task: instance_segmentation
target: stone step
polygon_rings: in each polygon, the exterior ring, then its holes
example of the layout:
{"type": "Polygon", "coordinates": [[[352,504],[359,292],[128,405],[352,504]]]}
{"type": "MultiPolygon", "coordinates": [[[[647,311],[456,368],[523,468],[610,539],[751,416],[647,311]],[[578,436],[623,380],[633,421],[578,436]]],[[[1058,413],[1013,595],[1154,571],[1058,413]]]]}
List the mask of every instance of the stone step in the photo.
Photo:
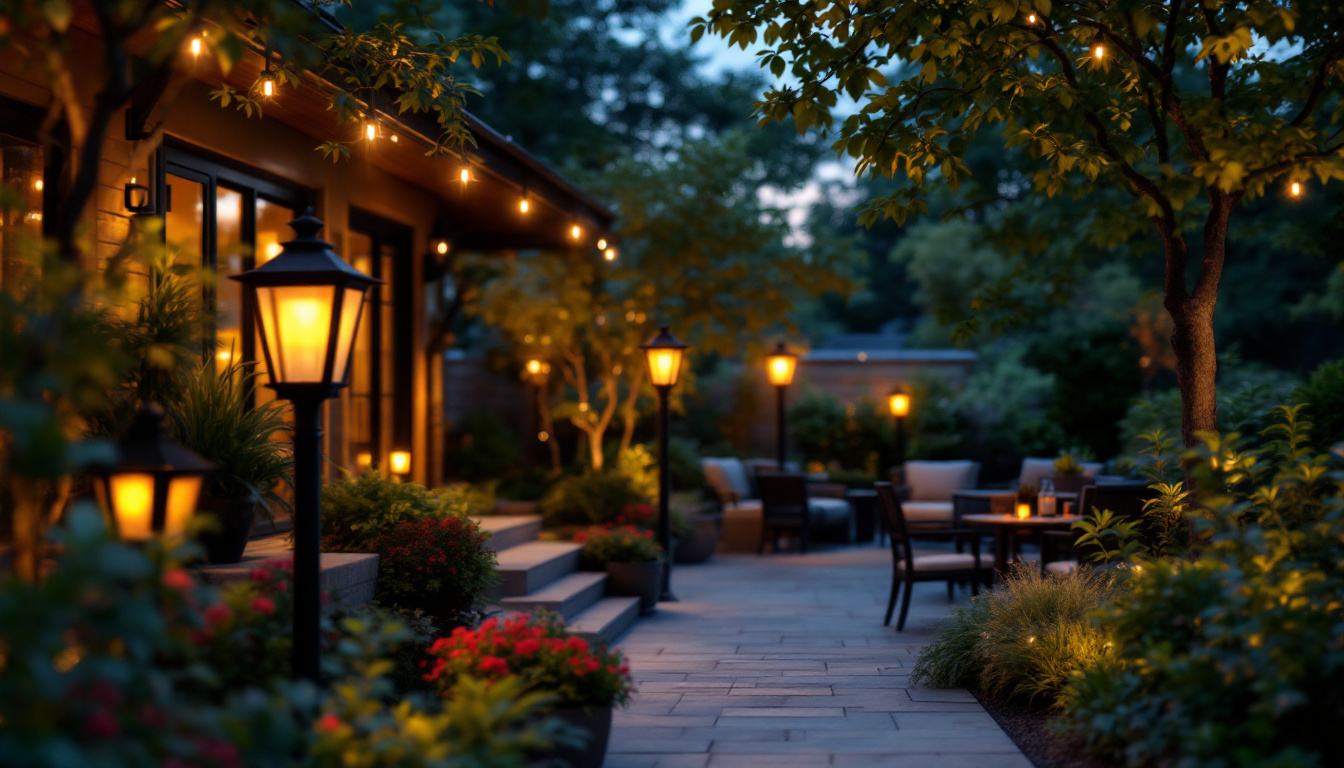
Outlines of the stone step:
{"type": "MultiPolygon", "coordinates": [[[[375,593],[378,573],[378,555],[369,553],[322,553],[320,557],[321,576],[320,583],[323,589],[331,592],[342,605],[353,607],[372,601],[375,593]]],[[[217,585],[248,580],[252,571],[267,561],[278,559],[292,559],[293,552],[284,533],[251,540],[240,563],[198,566],[197,572],[204,581],[217,585]]]]}
{"type": "Polygon", "coordinates": [[[522,596],[504,598],[501,602],[505,610],[512,613],[529,613],[542,610],[558,613],[567,620],[592,605],[604,596],[607,577],[605,573],[589,572],[577,572],[563,577],[535,592],[522,596]]]}
{"type": "Polygon", "coordinates": [[[537,540],[541,530],[541,517],[537,515],[491,515],[471,518],[484,530],[491,534],[488,545],[492,550],[499,552],[529,542],[537,540]]]}
{"type": "Polygon", "coordinates": [[[496,598],[519,597],[530,594],[559,579],[577,570],[579,553],[583,545],[571,542],[550,542],[535,541],[508,548],[498,552],[496,570],[502,581],[492,595],[496,598]]]}
{"type": "Polygon", "coordinates": [[[640,616],[640,600],[636,597],[609,597],[600,600],[568,621],[567,626],[570,631],[583,637],[591,642],[600,642],[609,646],[640,616]]]}

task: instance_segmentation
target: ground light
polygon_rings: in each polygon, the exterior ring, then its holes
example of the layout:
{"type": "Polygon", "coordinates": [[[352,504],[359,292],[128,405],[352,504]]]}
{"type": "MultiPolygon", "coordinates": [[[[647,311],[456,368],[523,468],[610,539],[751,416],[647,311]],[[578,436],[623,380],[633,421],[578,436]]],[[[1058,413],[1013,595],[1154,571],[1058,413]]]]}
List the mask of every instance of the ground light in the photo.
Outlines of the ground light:
{"type": "Polygon", "coordinates": [[[118,445],[119,461],[114,467],[100,474],[96,488],[104,507],[110,512],[117,537],[126,542],[143,542],[162,536],[173,538],[181,537],[196,509],[204,479],[213,466],[186,448],[169,439],[163,426],[164,410],[156,404],[147,404],[139,409],[123,440],[118,445]]]}
{"type": "Polygon", "coordinates": [[[658,436],[659,442],[659,513],[657,530],[658,540],[663,549],[664,558],[660,601],[676,601],[670,589],[670,575],[672,563],[670,524],[669,423],[668,396],[678,381],[684,355],[688,347],[670,334],[669,326],[663,325],[657,335],[640,347],[644,353],[650,381],[658,394],[659,400],[658,436]]]}
{"type": "Polygon", "coordinates": [[[771,385],[775,387],[777,394],[777,452],[778,468],[783,472],[786,461],[786,392],[793,379],[798,357],[788,351],[784,343],[780,342],[773,353],[767,356],[766,361],[767,376],[771,385]]]}
{"type": "Polygon", "coordinates": [[[243,284],[254,309],[270,386],[279,398],[291,400],[294,410],[293,455],[294,467],[294,560],[293,671],[296,678],[317,681],[320,668],[320,519],[322,403],[346,385],[355,337],[369,288],[383,282],[353,269],[317,236],[324,225],[309,211],[289,224],[296,234],[273,260],[234,278],[243,284]]]}

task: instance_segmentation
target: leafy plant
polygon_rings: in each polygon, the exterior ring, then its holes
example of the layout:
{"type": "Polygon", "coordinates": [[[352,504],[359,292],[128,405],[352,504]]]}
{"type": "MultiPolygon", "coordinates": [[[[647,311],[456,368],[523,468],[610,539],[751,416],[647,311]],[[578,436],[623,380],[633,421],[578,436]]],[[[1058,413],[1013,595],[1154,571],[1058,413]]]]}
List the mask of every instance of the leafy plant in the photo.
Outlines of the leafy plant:
{"type": "Polygon", "coordinates": [[[1262,447],[1246,450],[1242,438],[1203,433],[1204,446],[1189,455],[1201,508],[1186,514],[1199,545],[1197,559],[1152,559],[1130,572],[1127,587],[1103,613],[1119,653],[1108,662],[1085,670],[1066,690],[1061,728],[1100,755],[1130,766],[1168,763],[1195,766],[1327,766],[1344,761],[1344,751],[1327,724],[1344,717],[1344,651],[1340,645],[1339,599],[1344,583],[1336,564],[1344,557],[1344,491],[1328,457],[1310,447],[1310,428],[1299,405],[1275,409],[1276,424],[1267,430],[1262,447]]]}
{"type": "Polygon", "coordinates": [[[1169,481],[1180,469],[1172,458],[1175,442],[1160,429],[1142,436],[1147,443],[1137,463],[1139,473],[1147,477],[1155,495],[1143,503],[1143,515],[1137,519],[1126,519],[1109,510],[1095,509],[1088,511],[1085,519],[1074,523],[1072,529],[1082,532],[1075,544],[1080,550],[1093,549],[1087,557],[1094,563],[1125,562],[1133,561],[1141,557],[1163,557],[1182,550],[1190,544],[1189,529],[1185,520],[1192,500],[1182,480],[1169,481]]]}
{"type": "Polygon", "coordinates": [[[442,509],[448,510],[451,515],[462,517],[488,515],[494,510],[495,496],[489,484],[483,487],[462,483],[451,483],[434,489],[430,492],[439,500],[442,509]]]}
{"type": "Polygon", "coordinates": [[[517,466],[520,449],[515,431],[499,415],[487,412],[476,412],[466,417],[454,430],[456,449],[454,459],[458,477],[467,482],[480,482],[503,477],[517,466]]]}
{"type": "Polygon", "coordinates": [[[538,507],[548,527],[598,524],[613,520],[629,505],[643,501],[639,491],[627,475],[611,472],[590,472],[582,475],[567,476],[554,483],[540,502],[538,507]]]}
{"type": "Polygon", "coordinates": [[[443,629],[474,624],[479,618],[486,603],[486,592],[498,583],[495,553],[487,546],[488,534],[482,532],[477,524],[466,518],[447,517],[402,522],[368,541],[368,548],[380,555],[377,591],[378,600],[403,609],[422,611],[443,629]]]}
{"type": "Polygon", "coordinates": [[[1054,463],[1054,470],[1056,474],[1063,475],[1080,475],[1084,473],[1084,469],[1076,456],[1072,453],[1067,451],[1061,453],[1054,463]]]}
{"type": "Polygon", "coordinates": [[[396,481],[370,470],[361,476],[326,485],[322,490],[322,515],[323,549],[330,552],[368,552],[371,540],[402,523],[466,515],[467,508],[452,497],[439,497],[420,484],[396,481]]]}
{"type": "Polygon", "coordinates": [[[448,637],[440,638],[431,646],[427,676],[443,692],[462,674],[493,681],[515,675],[524,680],[528,690],[549,694],[557,707],[603,707],[626,704],[634,687],[620,651],[591,645],[584,639],[569,633],[558,616],[542,613],[516,616],[503,622],[493,618],[486,621],[475,631],[459,627],[448,637]]]}
{"type": "Polygon", "coordinates": [[[575,534],[574,541],[583,545],[580,555],[580,567],[584,570],[604,570],[607,563],[637,563],[659,561],[662,557],[662,549],[654,539],[653,531],[628,525],[616,527],[595,527],[575,534]]]}
{"type": "Polygon", "coordinates": [[[1318,449],[1325,450],[1336,443],[1344,441],[1344,359],[1322,363],[1293,394],[1293,402],[1306,404],[1306,413],[1314,424],[1313,438],[1318,449]]]}
{"type": "Polygon", "coordinates": [[[999,585],[974,599],[967,609],[954,609],[953,617],[944,624],[933,643],[920,652],[911,681],[937,687],[967,687],[991,697],[1055,703],[1076,671],[1092,667],[1110,653],[1111,644],[1104,629],[1091,616],[1110,601],[1115,591],[1114,577],[1084,568],[1065,578],[1043,573],[1031,564],[1018,563],[999,585]]]}
{"type": "Polygon", "coordinates": [[[658,461],[644,444],[634,444],[618,453],[615,471],[629,479],[634,490],[645,502],[657,499],[659,491],[658,461]]]}
{"type": "Polygon", "coordinates": [[[292,485],[292,454],[288,443],[277,441],[289,432],[285,419],[287,406],[279,401],[270,401],[258,407],[251,407],[257,374],[248,372],[244,364],[233,362],[218,371],[209,363],[200,366],[185,380],[179,394],[166,407],[168,429],[172,437],[214,465],[202,494],[215,497],[255,496],[288,510],[288,502],[278,490],[281,485],[292,485]]]}

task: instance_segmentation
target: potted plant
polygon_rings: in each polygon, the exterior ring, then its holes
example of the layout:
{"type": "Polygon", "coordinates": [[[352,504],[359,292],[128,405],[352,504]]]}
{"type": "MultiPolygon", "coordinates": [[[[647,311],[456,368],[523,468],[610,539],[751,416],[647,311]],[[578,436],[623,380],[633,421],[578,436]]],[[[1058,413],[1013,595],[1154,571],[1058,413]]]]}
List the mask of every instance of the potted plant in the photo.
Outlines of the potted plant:
{"type": "Polygon", "coordinates": [[[1054,490],[1060,493],[1079,494],[1090,481],[1085,474],[1085,470],[1079,460],[1077,452],[1071,451],[1063,451],[1055,461],[1054,466],[1055,474],[1050,477],[1054,490]]]}
{"type": "Polygon", "coordinates": [[[585,570],[605,570],[608,576],[607,589],[610,594],[620,596],[635,596],[640,598],[642,614],[655,610],[660,591],[662,571],[662,550],[655,540],[652,531],[639,529],[630,525],[614,527],[596,527],[577,533],[574,540],[584,545],[580,555],[580,566],[585,570]]]}
{"type": "Polygon", "coordinates": [[[215,465],[207,477],[199,503],[199,511],[213,517],[215,525],[199,534],[210,563],[236,563],[242,559],[259,506],[269,518],[273,503],[288,511],[288,502],[278,493],[279,486],[292,484],[292,458],[289,442],[279,440],[289,431],[285,420],[286,406],[277,400],[252,408],[256,374],[247,371],[241,363],[231,363],[218,370],[206,363],[187,378],[180,393],[166,410],[168,427],[172,438],[215,465]]]}
{"type": "Polygon", "coordinates": [[[577,768],[600,768],[605,756],[614,706],[627,704],[634,684],[620,652],[589,644],[585,639],[569,633],[558,616],[542,613],[534,615],[521,614],[502,622],[493,618],[486,621],[476,631],[458,627],[449,637],[441,638],[431,644],[425,677],[444,695],[461,676],[480,678],[490,682],[514,675],[524,680],[529,690],[554,696],[555,704],[550,713],[588,732],[589,738],[583,747],[558,746],[549,756],[560,759],[577,768]]]}

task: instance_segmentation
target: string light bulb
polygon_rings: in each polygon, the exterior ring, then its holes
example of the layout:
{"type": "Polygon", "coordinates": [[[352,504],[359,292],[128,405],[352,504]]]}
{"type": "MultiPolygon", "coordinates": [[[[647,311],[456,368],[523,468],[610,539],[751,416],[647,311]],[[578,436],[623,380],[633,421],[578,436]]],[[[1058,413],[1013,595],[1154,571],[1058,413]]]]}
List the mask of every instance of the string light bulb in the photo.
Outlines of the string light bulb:
{"type": "Polygon", "coordinates": [[[604,252],[604,259],[609,262],[614,261],[617,257],[617,250],[613,247],[607,247],[604,252]]]}
{"type": "Polygon", "coordinates": [[[433,247],[436,253],[441,256],[449,254],[450,246],[448,240],[443,238],[435,239],[433,247]]]}
{"type": "Polygon", "coordinates": [[[271,70],[268,68],[262,72],[260,81],[261,85],[261,92],[263,96],[269,98],[273,96],[275,92],[276,86],[275,76],[271,70]]]}
{"type": "Polygon", "coordinates": [[[463,163],[460,168],[459,173],[459,180],[464,184],[470,182],[471,178],[471,173],[469,165],[465,163],[463,163]]]}
{"type": "Polygon", "coordinates": [[[582,229],[580,225],[576,223],[571,226],[570,232],[571,238],[575,240],[579,240],[582,235],[582,229]]]}
{"type": "Polygon", "coordinates": [[[199,37],[193,37],[190,43],[190,51],[193,57],[199,57],[202,50],[202,39],[199,37]]]}
{"type": "Polygon", "coordinates": [[[1290,196],[1294,198],[1299,198],[1302,196],[1303,190],[1301,183],[1297,181],[1290,182],[1289,191],[1290,196]]]}
{"type": "Polygon", "coordinates": [[[365,138],[370,141],[377,139],[377,125],[375,121],[369,120],[371,121],[366,122],[365,129],[365,138]]]}
{"type": "Polygon", "coordinates": [[[392,143],[398,143],[399,139],[398,136],[394,133],[395,134],[391,134],[389,138],[392,143]]]}
{"type": "Polygon", "coordinates": [[[597,246],[598,250],[605,250],[607,247],[607,240],[604,238],[600,238],[597,242],[597,246]]]}
{"type": "Polygon", "coordinates": [[[1105,49],[1104,45],[1100,43],[1096,43],[1093,47],[1092,51],[1094,59],[1101,60],[1105,58],[1105,49]]]}
{"type": "Polygon", "coordinates": [[[518,206],[520,213],[525,214],[529,213],[530,209],[530,201],[525,195],[520,198],[518,206]]]}
{"type": "Polygon", "coordinates": [[[1027,24],[1035,24],[1037,20],[1037,15],[1033,12],[1028,15],[1027,20],[1027,24]]]}

